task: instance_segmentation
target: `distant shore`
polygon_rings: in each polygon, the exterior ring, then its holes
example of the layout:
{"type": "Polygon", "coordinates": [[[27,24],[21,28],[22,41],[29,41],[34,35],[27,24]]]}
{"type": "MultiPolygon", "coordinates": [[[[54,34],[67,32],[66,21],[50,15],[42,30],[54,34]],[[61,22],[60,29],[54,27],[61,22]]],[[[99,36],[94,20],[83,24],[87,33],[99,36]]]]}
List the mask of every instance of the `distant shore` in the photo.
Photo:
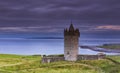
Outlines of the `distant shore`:
{"type": "Polygon", "coordinates": [[[115,49],[120,50],[120,44],[102,44],[104,45],[98,47],[102,48],[111,49],[115,49]]]}

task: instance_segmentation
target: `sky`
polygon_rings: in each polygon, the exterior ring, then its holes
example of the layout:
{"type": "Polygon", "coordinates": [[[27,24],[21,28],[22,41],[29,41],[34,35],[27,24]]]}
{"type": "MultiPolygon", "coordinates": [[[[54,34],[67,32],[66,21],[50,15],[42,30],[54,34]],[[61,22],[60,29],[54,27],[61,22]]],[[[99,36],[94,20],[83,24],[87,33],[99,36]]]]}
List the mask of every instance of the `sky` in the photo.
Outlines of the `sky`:
{"type": "Polygon", "coordinates": [[[75,28],[79,28],[79,29],[81,33],[81,39],[105,39],[120,39],[120,1],[118,0],[0,0],[0,38],[26,38],[45,37],[63,37],[63,32],[64,28],[68,28],[70,26],[71,20],[74,25],[75,28]]]}

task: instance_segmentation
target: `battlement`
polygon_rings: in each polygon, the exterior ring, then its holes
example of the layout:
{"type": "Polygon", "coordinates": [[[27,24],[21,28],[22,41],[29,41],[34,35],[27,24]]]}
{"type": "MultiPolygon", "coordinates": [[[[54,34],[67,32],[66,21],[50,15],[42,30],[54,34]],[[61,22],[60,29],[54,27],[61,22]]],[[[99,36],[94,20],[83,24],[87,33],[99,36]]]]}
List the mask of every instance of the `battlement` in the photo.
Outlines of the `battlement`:
{"type": "Polygon", "coordinates": [[[64,30],[64,36],[78,36],[79,38],[80,34],[79,29],[74,29],[73,25],[71,24],[68,30],[67,28],[65,29],[64,30]]]}

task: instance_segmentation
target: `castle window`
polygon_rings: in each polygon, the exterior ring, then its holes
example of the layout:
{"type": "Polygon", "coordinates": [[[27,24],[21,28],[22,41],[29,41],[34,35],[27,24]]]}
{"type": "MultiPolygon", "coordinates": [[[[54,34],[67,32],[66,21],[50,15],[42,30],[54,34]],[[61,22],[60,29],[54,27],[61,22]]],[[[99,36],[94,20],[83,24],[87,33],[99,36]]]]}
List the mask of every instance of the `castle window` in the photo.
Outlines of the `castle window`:
{"type": "Polygon", "coordinates": [[[69,52],[67,52],[67,55],[69,55],[69,52]]]}

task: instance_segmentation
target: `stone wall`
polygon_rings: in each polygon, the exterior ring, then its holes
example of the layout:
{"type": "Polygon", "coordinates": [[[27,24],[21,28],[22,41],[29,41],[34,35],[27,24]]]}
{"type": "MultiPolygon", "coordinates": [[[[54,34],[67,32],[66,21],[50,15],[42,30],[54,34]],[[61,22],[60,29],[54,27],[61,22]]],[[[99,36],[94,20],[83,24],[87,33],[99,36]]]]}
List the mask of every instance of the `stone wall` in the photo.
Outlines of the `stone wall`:
{"type": "Polygon", "coordinates": [[[78,50],[78,36],[65,36],[64,39],[65,37],[64,42],[64,54],[65,60],[70,61],[76,61],[77,60],[78,50]]]}
{"type": "Polygon", "coordinates": [[[42,59],[42,63],[47,63],[60,61],[64,61],[65,60],[64,57],[43,57],[42,59]]]}
{"type": "Polygon", "coordinates": [[[104,59],[105,57],[105,55],[78,55],[77,61],[78,60],[93,60],[104,59]]]}
{"type": "MultiPolygon", "coordinates": [[[[104,59],[106,55],[102,54],[104,55],[79,55],[77,56],[77,60],[95,60],[104,59]]],[[[50,56],[47,56],[42,58],[42,63],[48,63],[60,61],[65,61],[65,58],[64,57],[60,57],[52,56],[54,57],[50,56]]]]}

